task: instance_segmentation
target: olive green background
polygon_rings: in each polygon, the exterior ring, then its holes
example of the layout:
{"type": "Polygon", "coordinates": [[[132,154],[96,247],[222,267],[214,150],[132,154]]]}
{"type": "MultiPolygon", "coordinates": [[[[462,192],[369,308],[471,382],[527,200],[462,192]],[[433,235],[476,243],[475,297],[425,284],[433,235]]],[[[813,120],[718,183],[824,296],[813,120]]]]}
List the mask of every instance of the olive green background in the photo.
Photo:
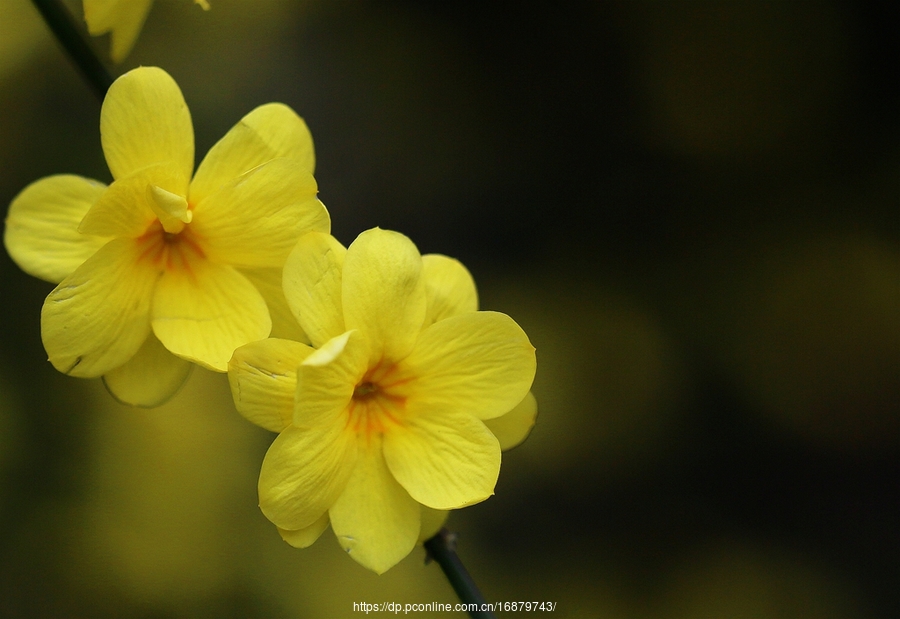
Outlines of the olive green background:
{"type": "MultiPolygon", "coordinates": [[[[188,0],[157,0],[134,51],[116,73],[144,64],[162,66],[179,82],[194,118],[198,160],[238,119],[258,104],[282,100],[307,120],[316,142],[319,191],[343,244],[374,225],[405,232],[422,250],[461,258],[477,281],[483,308],[507,312],[523,326],[537,348],[539,421],[527,443],[505,455],[495,497],[451,516],[463,557],[490,601],[555,602],[553,616],[613,618],[887,618],[900,616],[900,499],[900,181],[899,10],[877,2],[478,2],[279,0],[213,0],[207,13],[188,0]]],[[[256,475],[271,436],[236,415],[223,376],[197,370],[184,390],[160,410],[134,410],[115,404],[99,382],[68,378],[52,370],[40,343],[39,312],[50,285],[23,274],[3,253],[0,267],[0,617],[142,618],[354,617],[353,602],[455,602],[447,583],[420,549],[381,577],[344,556],[330,531],[308,550],[290,549],[256,508],[256,475]]],[[[110,182],[99,143],[98,102],[25,0],[0,0],[0,203],[43,175],[68,172],[110,182]]]]}

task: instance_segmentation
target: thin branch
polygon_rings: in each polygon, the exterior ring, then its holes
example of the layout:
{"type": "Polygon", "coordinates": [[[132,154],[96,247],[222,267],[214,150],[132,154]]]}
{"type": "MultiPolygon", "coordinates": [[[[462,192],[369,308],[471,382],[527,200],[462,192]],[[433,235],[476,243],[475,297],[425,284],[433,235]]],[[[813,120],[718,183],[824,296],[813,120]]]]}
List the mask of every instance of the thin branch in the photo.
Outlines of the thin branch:
{"type": "Polygon", "coordinates": [[[477,586],[455,551],[456,535],[443,527],[437,534],[423,544],[428,554],[426,561],[431,559],[439,564],[447,578],[460,600],[468,606],[469,615],[474,619],[495,619],[495,615],[486,608],[490,608],[477,586]]]}
{"type": "Polygon", "coordinates": [[[108,71],[83,36],[72,16],[59,0],[33,0],[34,4],[43,17],[49,27],[96,94],[102,102],[113,80],[108,71]]]}

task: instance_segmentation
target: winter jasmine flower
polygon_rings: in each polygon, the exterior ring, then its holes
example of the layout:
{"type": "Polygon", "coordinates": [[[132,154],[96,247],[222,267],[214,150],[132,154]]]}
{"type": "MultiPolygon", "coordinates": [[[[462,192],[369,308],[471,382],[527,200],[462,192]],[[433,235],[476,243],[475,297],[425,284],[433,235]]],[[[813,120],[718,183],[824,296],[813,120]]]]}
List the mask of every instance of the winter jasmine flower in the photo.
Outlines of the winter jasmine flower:
{"type": "Polygon", "coordinates": [[[11,256],[27,273],[60,284],[46,297],[41,316],[42,339],[52,364],[60,371],[76,377],[103,377],[112,394],[124,402],[148,406],[162,403],[183,383],[192,362],[223,373],[235,347],[269,336],[273,316],[289,313],[283,295],[273,295],[270,281],[280,279],[281,268],[299,236],[311,230],[325,232],[331,228],[328,213],[316,197],[312,141],[305,123],[287,105],[267,104],[250,112],[211,149],[193,176],[194,144],[191,117],[177,83],[161,69],[148,67],[127,72],[112,85],[101,109],[101,142],[114,182],[110,185],[73,175],[52,176],[36,181],[12,200],[3,240],[11,256]]]}
{"type": "Polygon", "coordinates": [[[346,250],[330,235],[315,232],[303,235],[283,268],[286,299],[313,346],[273,338],[239,347],[229,365],[229,378],[238,411],[256,424],[279,433],[264,459],[259,480],[260,507],[288,543],[298,547],[309,546],[330,524],[342,546],[356,561],[379,573],[386,571],[441,526],[446,512],[485,500],[493,493],[499,472],[501,448],[519,443],[532,427],[537,406],[529,391],[535,372],[535,352],[523,330],[510,318],[502,313],[478,311],[474,282],[460,262],[438,255],[421,256],[407,236],[375,228],[363,233],[346,250]]]}

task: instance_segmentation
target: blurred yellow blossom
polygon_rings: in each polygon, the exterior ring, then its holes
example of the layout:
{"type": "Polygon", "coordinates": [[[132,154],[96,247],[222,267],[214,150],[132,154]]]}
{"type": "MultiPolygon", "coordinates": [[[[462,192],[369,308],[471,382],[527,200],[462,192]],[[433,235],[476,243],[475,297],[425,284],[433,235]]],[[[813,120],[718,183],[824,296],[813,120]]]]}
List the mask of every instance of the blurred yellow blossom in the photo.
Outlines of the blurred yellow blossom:
{"type": "MultiPolygon", "coordinates": [[[[89,33],[94,36],[110,33],[111,39],[111,46],[110,57],[114,62],[119,63],[126,57],[133,47],[142,28],[151,7],[153,0],[83,0],[84,17],[87,24],[89,33]]],[[[206,0],[194,0],[205,10],[209,10],[209,5],[206,0]]]]}
{"type": "Polygon", "coordinates": [[[192,362],[223,373],[235,348],[270,335],[273,315],[288,312],[285,299],[271,294],[264,283],[277,275],[299,236],[308,231],[330,231],[330,216],[316,197],[312,138],[303,120],[284,104],[264,104],[247,115],[212,148],[193,176],[194,146],[191,117],[177,83],[161,69],[146,66],[125,74],[112,85],[101,109],[101,142],[114,182],[110,185],[73,175],[50,176],[32,183],[11,202],[3,240],[11,256],[27,273],[60,284],[46,297],[41,316],[42,338],[52,364],[62,372],[79,377],[103,377],[111,393],[125,403],[152,406],[167,400],[183,382],[192,362]]]}
{"type": "Polygon", "coordinates": [[[523,439],[533,424],[536,406],[529,391],[536,370],[534,349],[519,325],[502,313],[478,311],[474,282],[460,262],[440,255],[420,255],[413,242],[399,233],[375,229],[362,233],[347,250],[329,235],[315,232],[303,235],[284,266],[285,297],[315,348],[287,340],[271,338],[238,348],[229,365],[229,378],[237,408],[250,421],[279,433],[264,459],[259,480],[260,507],[288,543],[301,548],[312,544],[330,523],[342,547],[363,566],[383,574],[441,526],[447,511],[480,502],[492,495],[499,472],[501,445],[510,446],[523,439]],[[512,412],[500,442],[485,424],[498,422],[512,412]]]}

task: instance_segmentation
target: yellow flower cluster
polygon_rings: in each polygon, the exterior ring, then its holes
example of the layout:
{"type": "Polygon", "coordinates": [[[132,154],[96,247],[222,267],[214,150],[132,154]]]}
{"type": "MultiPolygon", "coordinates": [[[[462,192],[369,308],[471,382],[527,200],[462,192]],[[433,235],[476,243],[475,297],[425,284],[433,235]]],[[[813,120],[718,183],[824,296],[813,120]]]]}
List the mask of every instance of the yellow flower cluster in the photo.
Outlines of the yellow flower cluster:
{"type": "Polygon", "coordinates": [[[169,398],[182,384],[192,363],[227,373],[236,407],[248,420],[278,434],[263,462],[259,479],[260,508],[289,544],[302,548],[313,543],[330,524],[342,547],[359,563],[381,574],[442,526],[447,512],[491,497],[500,471],[500,452],[525,440],[538,410],[530,390],[536,368],[535,351],[522,329],[504,313],[479,311],[475,281],[460,262],[442,255],[422,255],[405,235],[376,228],[362,233],[347,249],[330,235],[330,216],[316,196],[312,140],[303,120],[282,104],[263,105],[247,115],[213,147],[193,174],[194,147],[191,118],[178,86],[164,70],[137,68],[115,81],[101,110],[101,144],[114,181],[109,185],[70,174],[43,178],[23,190],[11,203],[4,238],[9,254],[26,272],[58,284],[45,301],[41,316],[42,337],[52,365],[76,377],[102,377],[112,394],[123,402],[153,407],[169,398]]]}

